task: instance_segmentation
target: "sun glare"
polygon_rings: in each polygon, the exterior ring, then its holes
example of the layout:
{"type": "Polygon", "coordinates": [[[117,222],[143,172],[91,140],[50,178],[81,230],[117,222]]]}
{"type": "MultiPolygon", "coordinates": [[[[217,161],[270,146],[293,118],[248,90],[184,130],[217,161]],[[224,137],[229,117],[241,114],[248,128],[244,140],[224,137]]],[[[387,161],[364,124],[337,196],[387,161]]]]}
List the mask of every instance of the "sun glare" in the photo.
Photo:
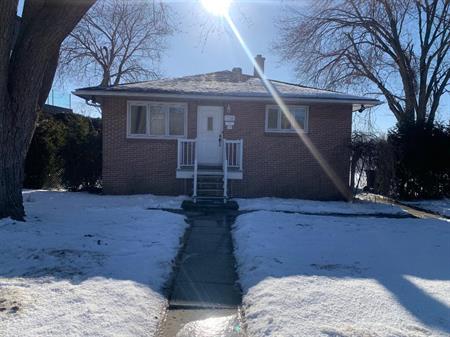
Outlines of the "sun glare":
{"type": "Polygon", "coordinates": [[[214,15],[219,16],[226,16],[228,13],[232,0],[201,0],[202,5],[203,5],[206,10],[214,15]]]}
{"type": "MultiPolygon", "coordinates": [[[[247,56],[253,64],[255,69],[265,86],[267,90],[271,95],[278,106],[279,106],[283,113],[291,124],[298,135],[310,152],[321,166],[332,182],[341,193],[344,198],[348,199],[350,198],[346,186],[323,156],[310,139],[302,130],[302,129],[279,94],[277,90],[268,79],[258,64],[253,57],[253,54],[245,42],[238,29],[228,14],[224,14],[225,18],[247,56]]],[[[213,0],[209,2],[214,2],[213,0]]]]}

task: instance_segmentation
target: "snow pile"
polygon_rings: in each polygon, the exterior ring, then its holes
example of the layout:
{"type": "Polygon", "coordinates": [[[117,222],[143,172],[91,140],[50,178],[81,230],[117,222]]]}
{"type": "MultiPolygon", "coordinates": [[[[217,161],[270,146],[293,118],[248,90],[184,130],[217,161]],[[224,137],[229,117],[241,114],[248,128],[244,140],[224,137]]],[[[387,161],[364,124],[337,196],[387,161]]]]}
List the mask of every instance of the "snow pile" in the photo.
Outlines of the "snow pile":
{"type": "Polygon", "coordinates": [[[450,217],[450,199],[444,198],[445,199],[437,200],[426,200],[407,202],[403,202],[404,204],[414,206],[424,210],[429,211],[445,216],[450,217]]]}
{"type": "Polygon", "coordinates": [[[177,253],[186,225],[183,216],[157,210],[145,209],[155,205],[175,205],[178,201],[172,201],[168,198],[138,196],[116,197],[97,196],[81,193],[24,191],[24,197],[27,214],[27,222],[23,223],[8,219],[0,220],[0,336],[152,336],[155,332],[167,303],[161,291],[171,271],[173,259],[177,253]]]}
{"type": "Polygon", "coordinates": [[[63,190],[59,191],[35,190],[24,190],[23,193],[24,202],[31,202],[38,200],[41,202],[58,199],[58,205],[65,205],[75,203],[77,207],[81,208],[88,207],[121,207],[132,206],[144,208],[148,208],[175,209],[181,209],[181,203],[189,197],[185,196],[157,196],[149,194],[116,196],[108,195],[101,196],[87,193],[67,193],[63,190]],[[63,198],[59,198],[61,193],[64,195],[63,198]]]}
{"type": "Polygon", "coordinates": [[[406,215],[406,213],[400,208],[394,205],[382,204],[365,201],[346,202],[342,201],[330,201],[326,202],[310,200],[294,199],[271,198],[265,197],[267,198],[245,199],[234,199],[238,202],[240,210],[256,210],[279,211],[298,212],[320,214],[360,214],[375,215],[379,214],[400,215],[406,215]]]}
{"type": "Polygon", "coordinates": [[[244,307],[248,328],[248,336],[290,336],[391,337],[448,336],[450,329],[450,227],[446,222],[435,220],[318,216],[260,211],[239,216],[233,228],[233,234],[240,281],[244,291],[244,307]]]}

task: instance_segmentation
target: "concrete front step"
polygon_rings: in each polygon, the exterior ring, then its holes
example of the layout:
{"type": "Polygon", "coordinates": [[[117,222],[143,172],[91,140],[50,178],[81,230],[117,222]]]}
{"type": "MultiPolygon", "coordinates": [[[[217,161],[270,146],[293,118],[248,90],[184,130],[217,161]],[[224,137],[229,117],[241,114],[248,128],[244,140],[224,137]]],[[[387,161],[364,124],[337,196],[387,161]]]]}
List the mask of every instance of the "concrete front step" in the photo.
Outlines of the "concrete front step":
{"type": "Polygon", "coordinates": [[[197,203],[192,200],[184,200],[181,207],[185,210],[209,209],[219,209],[238,210],[239,208],[238,204],[232,200],[227,200],[225,203],[223,198],[204,198],[206,197],[200,198],[197,197],[197,203]]]}
{"type": "Polygon", "coordinates": [[[196,199],[195,198],[196,202],[210,203],[223,204],[224,202],[224,197],[219,195],[203,194],[199,195],[198,195],[196,199]]]}
{"type": "Polygon", "coordinates": [[[199,189],[214,189],[223,190],[223,182],[198,182],[197,187],[199,189]]]}
{"type": "Polygon", "coordinates": [[[196,199],[197,201],[201,200],[206,201],[218,201],[223,202],[224,199],[223,194],[224,193],[218,193],[216,194],[211,192],[209,193],[200,193],[198,194],[196,199]]]}
{"type": "Polygon", "coordinates": [[[223,171],[223,166],[221,165],[205,165],[199,164],[198,166],[198,170],[200,171],[204,170],[209,171],[214,171],[212,170],[219,171],[223,171]]]}
{"type": "Polygon", "coordinates": [[[205,176],[218,176],[223,177],[223,175],[224,175],[222,171],[206,170],[200,170],[202,171],[198,171],[198,175],[205,176]]]}
{"type": "Polygon", "coordinates": [[[223,199],[224,198],[223,194],[223,190],[206,190],[202,189],[197,191],[197,197],[200,198],[204,197],[207,198],[211,198],[209,197],[215,198],[219,198],[223,199]]]}
{"type": "Polygon", "coordinates": [[[198,188],[197,191],[206,192],[221,192],[223,197],[223,188],[198,188]]]}
{"type": "Polygon", "coordinates": [[[225,200],[227,199],[222,196],[224,195],[217,195],[219,196],[211,195],[196,195],[198,196],[194,199],[198,202],[202,202],[217,203],[224,203],[224,199],[225,200]]]}
{"type": "Polygon", "coordinates": [[[224,180],[222,176],[210,175],[198,175],[197,178],[197,182],[212,183],[219,183],[219,182],[223,183],[223,179],[224,180]]]}

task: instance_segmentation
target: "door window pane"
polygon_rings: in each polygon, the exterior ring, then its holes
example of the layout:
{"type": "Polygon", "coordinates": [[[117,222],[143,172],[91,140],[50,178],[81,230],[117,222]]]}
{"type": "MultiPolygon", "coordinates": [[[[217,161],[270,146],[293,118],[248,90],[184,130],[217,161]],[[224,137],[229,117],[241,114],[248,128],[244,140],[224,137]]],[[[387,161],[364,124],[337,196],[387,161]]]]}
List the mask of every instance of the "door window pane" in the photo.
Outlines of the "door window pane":
{"type": "Polygon", "coordinates": [[[269,109],[268,112],[268,117],[267,128],[270,129],[276,129],[278,128],[277,123],[278,125],[278,109],[269,109]]]}
{"type": "Polygon", "coordinates": [[[185,125],[184,126],[185,120],[185,113],[184,108],[180,107],[170,107],[169,110],[169,135],[184,135],[185,125]]]}
{"type": "Polygon", "coordinates": [[[146,133],[146,108],[145,106],[141,106],[133,105],[132,107],[131,105],[130,120],[130,133],[132,134],[136,134],[145,135],[146,133]]]}
{"type": "Polygon", "coordinates": [[[213,117],[208,117],[207,120],[207,131],[213,131],[213,117]]]}
{"type": "Polygon", "coordinates": [[[150,106],[150,134],[153,135],[165,135],[165,114],[162,106],[150,106]]]}

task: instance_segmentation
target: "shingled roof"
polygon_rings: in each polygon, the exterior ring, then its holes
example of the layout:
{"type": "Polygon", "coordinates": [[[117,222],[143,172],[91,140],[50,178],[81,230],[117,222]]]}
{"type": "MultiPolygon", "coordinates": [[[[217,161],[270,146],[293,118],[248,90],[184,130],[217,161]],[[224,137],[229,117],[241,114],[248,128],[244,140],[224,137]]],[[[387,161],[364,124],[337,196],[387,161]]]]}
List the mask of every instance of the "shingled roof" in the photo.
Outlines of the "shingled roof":
{"type": "MultiPolygon", "coordinates": [[[[189,76],[115,85],[107,87],[92,87],[77,89],[73,94],[86,99],[91,99],[96,96],[131,96],[174,97],[183,96],[187,98],[193,98],[244,99],[272,99],[263,82],[259,77],[243,74],[239,71],[234,70],[232,71],[225,70],[211,73],[189,76]]],[[[337,92],[273,80],[270,81],[281,97],[288,100],[303,99],[313,100],[340,101],[356,104],[364,104],[367,106],[371,106],[379,104],[379,100],[337,92]]]]}

